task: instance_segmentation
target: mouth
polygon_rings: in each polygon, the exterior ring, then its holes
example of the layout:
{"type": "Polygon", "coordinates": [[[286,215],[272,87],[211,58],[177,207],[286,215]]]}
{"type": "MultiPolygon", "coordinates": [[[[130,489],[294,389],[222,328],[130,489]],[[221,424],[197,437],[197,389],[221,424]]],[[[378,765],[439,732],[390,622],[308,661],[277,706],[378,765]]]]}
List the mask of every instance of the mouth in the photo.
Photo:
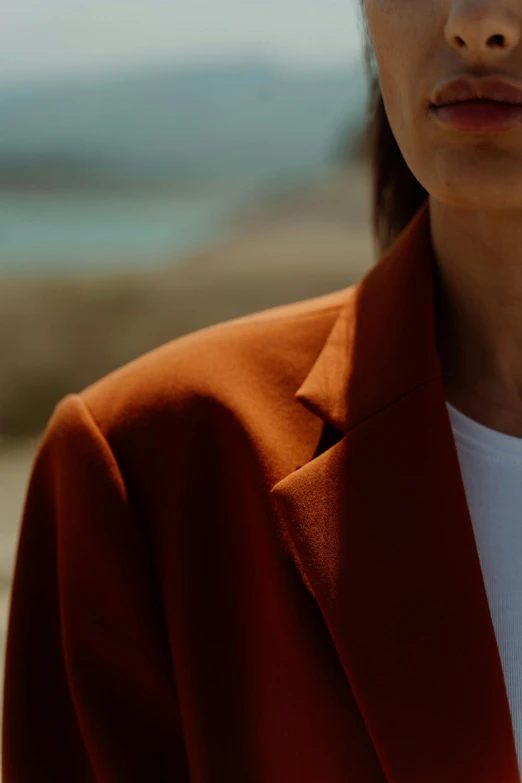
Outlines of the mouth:
{"type": "Polygon", "coordinates": [[[492,99],[480,98],[469,99],[460,101],[456,101],[438,104],[431,104],[432,108],[438,109],[450,106],[470,104],[481,104],[509,106],[522,106],[522,103],[513,103],[505,101],[501,101],[492,99]]]}

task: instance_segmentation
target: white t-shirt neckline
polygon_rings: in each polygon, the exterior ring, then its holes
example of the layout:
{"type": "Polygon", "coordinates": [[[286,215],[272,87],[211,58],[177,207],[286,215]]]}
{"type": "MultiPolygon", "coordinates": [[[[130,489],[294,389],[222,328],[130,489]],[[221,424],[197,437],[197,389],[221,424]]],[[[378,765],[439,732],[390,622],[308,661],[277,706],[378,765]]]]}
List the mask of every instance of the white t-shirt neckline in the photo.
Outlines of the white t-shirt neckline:
{"type": "Polygon", "coordinates": [[[514,464],[522,464],[522,439],[490,428],[470,418],[446,401],[449,416],[455,438],[461,445],[477,449],[485,456],[489,454],[491,457],[514,464]]]}

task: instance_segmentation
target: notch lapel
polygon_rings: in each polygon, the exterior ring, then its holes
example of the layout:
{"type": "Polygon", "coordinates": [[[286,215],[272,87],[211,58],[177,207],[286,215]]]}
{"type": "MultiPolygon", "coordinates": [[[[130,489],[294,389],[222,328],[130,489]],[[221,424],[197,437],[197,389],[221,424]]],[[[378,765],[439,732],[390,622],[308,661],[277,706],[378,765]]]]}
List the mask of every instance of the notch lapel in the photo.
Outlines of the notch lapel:
{"type": "Polygon", "coordinates": [[[386,777],[392,783],[520,783],[512,726],[501,665],[445,399],[435,339],[434,267],[428,200],[377,265],[351,290],[320,355],[296,395],[298,401],[339,431],[339,442],[272,487],[272,496],[298,569],[321,610],[386,777]]]}

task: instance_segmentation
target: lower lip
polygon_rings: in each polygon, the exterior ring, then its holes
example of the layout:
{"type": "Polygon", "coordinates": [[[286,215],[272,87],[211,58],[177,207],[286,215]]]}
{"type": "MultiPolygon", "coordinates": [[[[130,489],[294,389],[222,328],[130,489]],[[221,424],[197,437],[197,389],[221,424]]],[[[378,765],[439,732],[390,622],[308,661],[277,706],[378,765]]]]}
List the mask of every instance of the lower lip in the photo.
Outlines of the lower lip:
{"type": "Polygon", "coordinates": [[[436,107],[432,107],[437,118],[446,125],[461,131],[485,133],[507,130],[522,122],[522,105],[518,105],[482,100],[477,100],[436,107]]]}

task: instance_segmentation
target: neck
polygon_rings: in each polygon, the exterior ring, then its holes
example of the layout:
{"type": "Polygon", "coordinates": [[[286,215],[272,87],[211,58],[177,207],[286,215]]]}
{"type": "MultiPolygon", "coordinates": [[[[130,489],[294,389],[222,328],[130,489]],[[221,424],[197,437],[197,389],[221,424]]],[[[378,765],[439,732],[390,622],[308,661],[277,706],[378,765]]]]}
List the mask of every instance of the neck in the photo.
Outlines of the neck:
{"type": "Polygon", "coordinates": [[[430,197],[430,215],[432,242],[437,263],[436,282],[436,322],[437,342],[447,400],[465,414],[491,428],[522,438],[522,220],[519,212],[483,211],[466,210],[450,207],[430,197]]]}

